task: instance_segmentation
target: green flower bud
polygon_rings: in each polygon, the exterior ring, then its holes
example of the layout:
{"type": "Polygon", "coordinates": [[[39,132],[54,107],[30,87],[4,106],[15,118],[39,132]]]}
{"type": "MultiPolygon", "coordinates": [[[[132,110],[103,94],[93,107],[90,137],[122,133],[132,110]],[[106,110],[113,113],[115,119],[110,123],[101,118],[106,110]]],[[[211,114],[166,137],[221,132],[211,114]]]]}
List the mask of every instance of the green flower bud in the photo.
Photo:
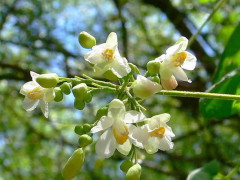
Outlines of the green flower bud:
{"type": "Polygon", "coordinates": [[[83,127],[84,132],[86,133],[90,132],[90,131],[92,127],[92,125],[88,124],[84,124],[83,127]]]}
{"type": "Polygon", "coordinates": [[[79,84],[73,87],[72,91],[74,96],[75,96],[76,100],[77,99],[83,100],[85,97],[87,93],[88,88],[86,84],[84,83],[80,83],[82,84],[79,84]]]}
{"type": "Polygon", "coordinates": [[[133,166],[133,162],[129,160],[126,160],[122,162],[120,166],[120,168],[123,172],[128,173],[126,172],[130,169],[129,168],[133,166]]]}
{"type": "Polygon", "coordinates": [[[91,48],[96,45],[96,41],[95,37],[94,37],[88,33],[84,31],[80,33],[78,37],[79,42],[82,47],[87,48],[91,48]]]}
{"type": "Polygon", "coordinates": [[[134,73],[139,74],[141,74],[140,70],[137,68],[137,66],[131,63],[129,63],[129,65],[134,73]]]}
{"type": "Polygon", "coordinates": [[[81,135],[85,134],[85,133],[84,129],[82,125],[78,125],[74,127],[76,128],[74,130],[76,134],[81,135]]]}
{"type": "Polygon", "coordinates": [[[76,176],[79,171],[80,171],[84,161],[85,155],[85,154],[82,148],[78,148],[80,149],[75,150],[71,157],[70,157],[62,170],[62,176],[63,176],[65,180],[70,180],[76,176]]]}
{"type": "Polygon", "coordinates": [[[81,135],[78,141],[78,142],[81,147],[85,147],[93,142],[93,141],[92,137],[86,134],[82,134],[84,135],[81,135]]]}
{"type": "Polygon", "coordinates": [[[150,80],[159,84],[160,84],[160,78],[158,76],[154,76],[150,78],[150,80]]]}
{"type": "Polygon", "coordinates": [[[154,74],[158,74],[159,72],[161,63],[156,61],[149,61],[147,64],[147,69],[149,73],[154,74]]]}
{"type": "Polygon", "coordinates": [[[118,77],[111,71],[113,70],[107,70],[103,75],[105,78],[111,81],[117,81],[118,79],[118,77]]]}
{"type": "Polygon", "coordinates": [[[141,166],[138,164],[133,165],[132,168],[131,166],[127,172],[126,176],[126,180],[140,180],[141,172],[141,166]]]}
{"type": "Polygon", "coordinates": [[[87,92],[86,97],[85,95],[84,101],[88,103],[91,102],[92,98],[92,94],[89,92],[87,92]]]}
{"type": "Polygon", "coordinates": [[[67,82],[64,82],[60,87],[62,92],[67,95],[69,95],[71,92],[70,88],[71,90],[71,84],[67,82]]]}
{"type": "Polygon", "coordinates": [[[83,100],[75,99],[74,102],[74,107],[79,110],[83,110],[85,106],[85,102],[83,100]]]}
{"type": "Polygon", "coordinates": [[[42,74],[37,77],[36,80],[37,83],[44,88],[52,88],[56,86],[58,82],[59,77],[58,76],[56,73],[51,73],[47,74],[42,74]]]}
{"type": "Polygon", "coordinates": [[[60,88],[59,87],[55,87],[54,89],[55,93],[55,96],[54,101],[58,102],[62,101],[63,97],[63,94],[60,88]]]}
{"type": "Polygon", "coordinates": [[[96,119],[99,119],[103,116],[107,115],[108,111],[108,108],[106,107],[102,107],[104,108],[100,108],[97,112],[96,117],[96,119]]]}

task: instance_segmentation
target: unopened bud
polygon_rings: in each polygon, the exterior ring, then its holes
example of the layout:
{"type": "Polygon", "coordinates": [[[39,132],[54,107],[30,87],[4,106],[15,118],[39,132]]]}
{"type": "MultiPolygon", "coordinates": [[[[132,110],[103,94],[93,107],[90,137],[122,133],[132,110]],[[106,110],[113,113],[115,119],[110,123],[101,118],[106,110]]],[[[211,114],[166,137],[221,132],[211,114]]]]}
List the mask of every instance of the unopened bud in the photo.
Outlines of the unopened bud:
{"type": "Polygon", "coordinates": [[[64,82],[60,87],[62,92],[67,95],[69,95],[71,92],[71,84],[67,82],[64,82]]]}
{"type": "Polygon", "coordinates": [[[147,69],[149,73],[154,74],[158,74],[159,72],[161,63],[157,61],[149,61],[147,64],[147,69]]]}
{"type": "Polygon", "coordinates": [[[92,94],[89,92],[87,92],[86,97],[85,95],[84,101],[88,103],[92,101],[92,94]]]}
{"type": "Polygon", "coordinates": [[[92,125],[86,123],[86,124],[83,125],[83,129],[85,133],[91,132],[90,131],[92,127],[92,125]]]}
{"type": "Polygon", "coordinates": [[[105,78],[111,81],[117,81],[118,79],[118,77],[111,71],[113,70],[107,70],[103,75],[105,78]]]}
{"type": "Polygon", "coordinates": [[[138,164],[133,165],[132,168],[131,166],[127,172],[126,176],[126,180],[140,180],[141,172],[141,166],[138,164]]]}
{"type": "Polygon", "coordinates": [[[108,112],[108,108],[106,107],[102,107],[104,108],[100,108],[97,112],[96,117],[97,120],[101,118],[102,116],[106,116],[108,112]]]}
{"type": "Polygon", "coordinates": [[[80,33],[78,37],[79,42],[82,47],[87,48],[91,48],[96,45],[96,41],[95,37],[94,37],[88,33],[84,31],[80,33]]]}
{"type": "Polygon", "coordinates": [[[150,80],[153,82],[157,82],[156,83],[160,84],[160,80],[159,76],[152,76],[151,78],[150,76],[150,80]]]}
{"type": "Polygon", "coordinates": [[[161,78],[161,83],[164,89],[168,90],[172,90],[176,88],[178,85],[178,83],[173,75],[168,79],[165,79],[161,78]]]}
{"type": "Polygon", "coordinates": [[[93,142],[93,141],[92,137],[86,134],[82,134],[84,135],[81,135],[78,141],[78,142],[81,147],[85,147],[93,142]]]}
{"type": "Polygon", "coordinates": [[[75,150],[71,157],[70,157],[62,170],[62,176],[63,176],[65,180],[70,180],[76,176],[79,171],[80,171],[84,161],[85,155],[85,154],[82,148],[78,148],[80,149],[75,150]]]}
{"type": "Polygon", "coordinates": [[[122,162],[120,166],[120,168],[123,172],[128,173],[126,172],[130,169],[129,168],[133,166],[133,162],[129,160],[126,160],[122,162]]]}
{"type": "Polygon", "coordinates": [[[74,102],[74,107],[79,110],[83,110],[85,106],[85,102],[83,100],[75,99],[74,102]]]}
{"type": "Polygon", "coordinates": [[[137,66],[131,63],[129,63],[129,65],[131,68],[132,72],[136,73],[137,74],[141,74],[139,68],[138,70],[137,66]]]}
{"type": "Polygon", "coordinates": [[[85,134],[85,133],[84,129],[82,125],[78,125],[74,127],[76,128],[74,130],[76,134],[81,135],[85,134]]]}
{"type": "Polygon", "coordinates": [[[58,76],[56,73],[51,73],[47,74],[42,74],[37,77],[36,80],[37,83],[44,88],[52,88],[56,86],[58,82],[59,77],[58,76]]]}
{"type": "Polygon", "coordinates": [[[74,96],[75,96],[76,100],[77,99],[83,100],[85,97],[87,93],[88,88],[86,84],[84,83],[80,83],[82,84],[79,84],[73,87],[72,91],[74,96]]]}
{"type": "Polygon", "coordinates": [[[58,102],[62,101],[63,97],[63,94],[60,88],[59,87],[55,87],[54,89],[55,93],[55,96],[54,101],[58,102]]]}
{"type": "Polygon", "coordinates": [[[161,86],[157,83],[151,81],[145,77],[140,75],[138,75],[137,78],[138,79],[134,81],[132,85],[132,89],[135,96],[140,97],[138,98],[146,99],[150,97],[154,94],[160,91],[161,90],[161,86]]]}

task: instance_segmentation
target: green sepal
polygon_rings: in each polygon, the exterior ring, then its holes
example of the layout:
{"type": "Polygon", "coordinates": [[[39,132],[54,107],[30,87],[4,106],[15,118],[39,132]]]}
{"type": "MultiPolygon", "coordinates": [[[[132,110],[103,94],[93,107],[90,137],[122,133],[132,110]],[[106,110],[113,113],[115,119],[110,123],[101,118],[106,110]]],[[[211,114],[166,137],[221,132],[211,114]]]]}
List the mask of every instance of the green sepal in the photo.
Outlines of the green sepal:
{"type": "Polygon", "coordinates": [[[54,101],[59,102],[63,100],[63,94],[60,88],[61,87],[56,87],[54,88],[55,94],[55,96],[54,101]]]}

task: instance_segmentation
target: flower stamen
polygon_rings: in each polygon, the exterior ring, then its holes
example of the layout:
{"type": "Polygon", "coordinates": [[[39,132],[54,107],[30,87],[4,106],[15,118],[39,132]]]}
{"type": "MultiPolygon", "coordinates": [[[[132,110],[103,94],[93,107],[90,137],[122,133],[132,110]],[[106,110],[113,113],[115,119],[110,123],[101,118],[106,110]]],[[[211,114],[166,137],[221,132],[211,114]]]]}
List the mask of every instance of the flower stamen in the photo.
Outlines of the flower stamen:
{"type": "Polygon", "coordinates": [[[155,136],[161,138],[163,137],[165,132],[165,128],[164,127],[160,127],[154,130],[149,133],[150,136],[155,136]]]}
{"type": "Polygon", "coordinates": [[[176,53],[178,54],[173,55],[171,61],[173,65],[177,67],[182,65],[184,62],[187,56],[187,52],[183,51],[185,52],[176,53]]]}
{"type": "Polygon", "coordinates": [[[112,62],[114,59],[114,51],[111,49],[106,49],[102,54],[105,59],[109,62],[112,62]]]}
{"type": "Polygon", "coordinates": [[[128,138],[129,131],[127,126],[126,125],[122,126],[125,128],[121,130],[122,129],[117,128],[113,128],[113,134],[118,144],[124,144],[128,138]]]}
{"type": "Polygon", "coordinates": [[[37,88],[32,89],[34,90],[29,91],[27,95],[28,97],[29,98],[33,100],[41,99],[43,96],[42,88],[41,87],[37,87],[37,88]]]}

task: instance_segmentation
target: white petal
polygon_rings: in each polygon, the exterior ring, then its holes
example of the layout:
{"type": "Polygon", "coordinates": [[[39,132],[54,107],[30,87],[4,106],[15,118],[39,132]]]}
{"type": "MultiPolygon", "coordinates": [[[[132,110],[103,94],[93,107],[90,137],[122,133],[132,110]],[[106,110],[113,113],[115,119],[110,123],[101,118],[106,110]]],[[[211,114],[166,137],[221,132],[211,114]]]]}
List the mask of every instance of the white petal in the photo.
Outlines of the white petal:
{"type": "Polygon", "coordinates": [[[189,81],[187,75],[186,74],[181,67],[177,67],[173,70],[175,71],[173,72],[175,76],[177,76],[180,80],[185,81],[189,81]]]}
{"type": "Polygon", "coordinates": [[[192,54],[187,52],[187,56],[184,62],[181,67],[184,69],[189,70],[193,70],[196,66],[196,61],[197,61],[196,57],[192,54]]]}
{"type": "Polygon", "coordinates": [[[165,136],[170,138],[171,140],[171,137],[175,137],[175,135],[172,130],[171,127],[168,126],[164,128],[166,129],[165,133],[165,136]]]}
{"type": "Polygon", "coordinates": [[[22,87],[20,91],[21,94],[26,95],[27,93],[28,92],[36,88],[36,87],[40,87],[39,86],[36,82],[32,81],[25,83],[22,87]]]}
{"type": "Polygon", "coordinates": [[[106,129],[112,126],[113,124],[114,119],[113,121],[113,119],[106,116],[103,116],[99,121],[96,126],[95,126],[91,129],[91,133],[95,133],[106,129]]]}
{"type": "Polygon", "coordinates": [[[49,102],[53,101],[55,97],[55,93],[53,88],[48,88],[44,89],[44,94],[43,99],[45,102],[49,102]]]}
{"type": "Polygon", "coordinates": [[[104,58],[103,58],[102,54],[104,51],[106,47],[106,46],[105,42],[104,44],[102,44],[94,46],[92,50],[84,55],[85,60],[91,63],[92,64],[100,64],[104,62],[104,58]]]}
{"type": "Polygon", "coordinates": [[[159,138],[155,137],[151,137],[149,138],[148,139],[148,143],[144,145],[144,147],[147,152],[147,153],[152,154],[157,152],[159,148],[160,145],[159,138]]]}
{"type": "Polygon", "coordinates": [[[40,104],[41,110],[43,114],[47,119],[48,117],[48,103],[42,100],[40,100],[40,104]]]}
{"type": "Polygon", "coordinates": [[[161,114],[151,117],[153,118],[150,119],[156,119],[158,121],[164,122],[165,123],[169,121],[171,116],[169,115],[171,114],[165,113],[161,114]]]}
{"type": "Polygon", "coordinates": [[[166,56],[167,55],[163,54],[162,55],[154,60],[154,61],[161,62],[165,61],[166,60],[166,56]]]}
{"type": "Polygon", "coordinates": [[[109,129],[103,133],[100,137],[96,144],[95,149],[97,154],[102,157],[104,158],[108,158],[112,156],[116,148],[117,143],[112,133],[112,129],[109,129]]]}
{"type": "Polygon", "coordinates": [[[112,100],[109,104],[108,113],[108,117],[116,119],[121,119],[121,121],[124,117],[125,113],[126,112],[125,107],[122,101],[118,99],[116,99],[112,100]]]}
{"type": "Polygon", "coordinates": [[[30,111],[34,110],[37,106],[39,102],[39,100],[34,100],[30,99],[27,97],[26,96],[23,102],[23,107],[26,111],[30,111]]]}
{"type": "Polygon", "coordinates": [[[119,144],[117,144],[117,149],[120,153],[124,155],[128,155],[130,151],[132,146],[129,140],[129,138],[125,143],[121,145],[119,144]]]}
{"type": "Polygon", "coordinates": [[[30,71],[30,74],[32,78],[32,80],[36,82],[36,79],[39,75],[40,77],[40,75],[32,71],[30,71]]]}
{"type": "Polygon", "coordinates": [[[159,148],[160,150],[165,151],[172,149],[174,145],[174,143],[169,140],[170,139],[163,137],[165,138],[159,138],[159,148]]]}
{"type": "Polygon", "coordinates": [[[111,32],[108,37],[106,41],[107,48],[109,49],[113,49],[115,52],[115,48],[116,49],[118,44],[117,35],[115,32],[111,32]]]}
{"type": "Polygon", "coordinates": [[[130,138],[132,143],[136,146],[140,148],[143,148],[144,144],[147,144],[149,136],[148,134],[148,130],[147,126],[143,125],[145,126],[139,127],[137,127],[130,129],[129,138],[130,138]]]}
{"type": "Polygon", "coordinates": [[[172,46],[167,49],[166,52],[168,54],[175,54],[186,50],[188,42],[188,39],[184,37],[180,37],[176,43],[172,46]]]}
{"type": "Polygon", "coordinates": [[[126,112],[125,116],[123,120],[125,123],[135,123],[145,121],[146,119],[145,115],[141,112],[136,111],[132,110],[127,112],[126,112]]]}
{"type": "Polygon", "coordinates": [[[159,69],[160,74],[160,78],[163,79],[167,80],[170,79],[173,74],[173,70],[176,68],[170,65],[172,64],[170,64],[166,61],[163,61],[165,62],[161,63],[160,70],[159,69]]]}
{"type": "Polygon", "coordinates": [[[115,56],[114,60],[111,64],[112,72],[119,78],[121,78],[125,76],[132,71],[131,70],[131,69],[129,65],[128,64],[127,59],[120,56],[115,56]]]}

